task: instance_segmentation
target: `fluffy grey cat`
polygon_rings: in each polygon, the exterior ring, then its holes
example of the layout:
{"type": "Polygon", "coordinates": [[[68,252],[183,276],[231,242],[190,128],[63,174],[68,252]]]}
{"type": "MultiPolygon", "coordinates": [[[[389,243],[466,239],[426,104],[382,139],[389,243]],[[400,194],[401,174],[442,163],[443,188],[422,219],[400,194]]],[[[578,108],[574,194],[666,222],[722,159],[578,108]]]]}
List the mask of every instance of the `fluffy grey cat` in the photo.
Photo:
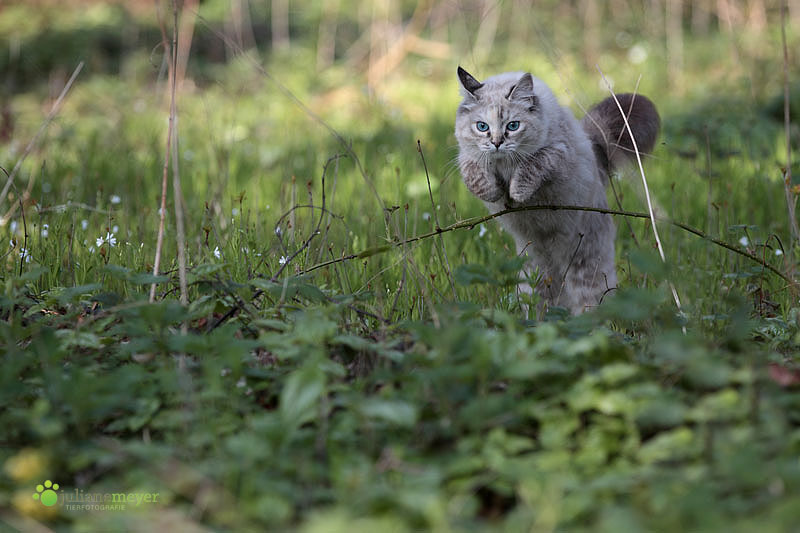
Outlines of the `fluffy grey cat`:
{"type": "MultiPolygon", "coordinates": [[[[455,134],[459,144],[458,161],[464,183],[494,213],[509,207],[541,205],[569,205],[607,208],[605,189],[610,172],[637,157],[614,98],[609,97],[589,110],[580,123],[567,108],[561,106],[545,83],[528,73],[510,72],[490,77],[481,83],[459,66],[458,72],[463,98],[456,115],[455,134]]],[[[512,213],[500,217],[499,222],[513,237],[519,254],[528,253],[528,271],[539,270],[539,281],[535,289],[547,304],[565,307],[575,314],[598,304],[606,292],[617,284],[614,260],[615,229],[610,215],[584,211],[535,210],[512,213]]],[[[660,126],[660,119],[653,103],[642,95],[621,94],[616,96],[625,111],[639,150],[643,153],[652,151],[660,126]]],[[[520,289],[530,292],[531,287],[524,283],[520,289]]]]}

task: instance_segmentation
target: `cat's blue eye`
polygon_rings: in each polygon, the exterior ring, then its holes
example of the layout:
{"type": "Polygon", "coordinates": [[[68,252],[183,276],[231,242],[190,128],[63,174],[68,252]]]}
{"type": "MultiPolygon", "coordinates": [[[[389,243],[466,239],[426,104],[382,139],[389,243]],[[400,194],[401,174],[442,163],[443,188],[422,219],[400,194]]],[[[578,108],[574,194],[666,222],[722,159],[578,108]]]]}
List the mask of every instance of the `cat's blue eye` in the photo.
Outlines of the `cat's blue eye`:
{"type": "Polygon", "coordinates": [[[507,124],[506,128],[510,131],[514,131],[518,130],[520,125],[519,121],[511,121],[507,124]]]}
{"type": "Polygon", "coordinates": [[[480,132],[487,132],[489,129],[489,125],[485,122],[481,121],[477,121],[479,122],[476,122],[476,129],[480,132]]]}

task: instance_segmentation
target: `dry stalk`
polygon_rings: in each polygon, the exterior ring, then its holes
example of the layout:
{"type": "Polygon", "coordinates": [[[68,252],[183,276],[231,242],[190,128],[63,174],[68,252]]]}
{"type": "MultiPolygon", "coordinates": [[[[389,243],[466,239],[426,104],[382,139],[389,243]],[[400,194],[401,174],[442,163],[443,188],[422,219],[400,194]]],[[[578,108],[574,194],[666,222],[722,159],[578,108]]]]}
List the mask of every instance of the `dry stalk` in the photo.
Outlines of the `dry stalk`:
{"type": "MultiPolygon", "coordinates": [[[[653,209],[652,202],[646,177],[637,143],[630,126],[627,116],[615,94],[611,85],[598,65],[598,70],[600,74],[611,94],[623,119],[627,132],[630,137],[642,180],[646,200],[649,214],[658,251],[661,259],[666,263],[666,259],[662,244],[658,232],[655,214],[653,209]]],[[[678,293],[673,283],[669,281],[670,290],[679,312],[682,312],[682,307],[678,293]]],[[[686,331],[684,325],[683,330],[686,331]]]]}
{"type": "MultiPolygon", "coordinates": [[[[35,146],[44,132],[57,115],[60,110],[66,96],[84,66],[84,62],[82,60],[77,66],[54,103],[52,108],[37,132],[28,144],[9,175],[0,195],[0,206],[3,203],[11,186],[23,163],[35,146]]],[[[0,220],[0,225],[5,225],[13,211],[11,211],[0,220]]]]}
{"type": "Polygon", "coordinates": [[[791,234],[792,238],[789,246],[790,252],[800,238],[800,232],[795,214],[796,208],[796,204],[795,195],[792,190],[791,155],[791,135],[790,112],[789,79],[789,61],[785,27],[786,23],[786,4],[782,1],[781,8],[781,31],[783,51],[784,119],[784,124],[786,148],[786,165],[784,173],[784,187],[786,198],[791,234]]]}
{"type": "MultiPolygon", "coordinates": [[[[188,303],[188,297],[186,280],[185,243],[185,229],[183,223],[183,208],[179,174],[178,170],[177,143],[177,120],[176,97],[177,75],[178,7],[175,0],[173,0],[173,35],[171,41],[167,36],[164,21],[159,17],[159,23],[162,35],[162,44],[169,58],[168,69],[168,74],[170,86],[170,109],[164,161],[162,173],[162,193],[159,213],[160,217],[153,271],[153,275],[158,275],[161,261],[165,228],[167,187],[170,158],[173,164],[173,185],[175,196],[176,225],[179,268],[179,279],[181,294],[180,300],[184,304],[188,303]]],[[[150,303],[155,300],[156,285],[152,284],[150,294],[150,303]]]]}

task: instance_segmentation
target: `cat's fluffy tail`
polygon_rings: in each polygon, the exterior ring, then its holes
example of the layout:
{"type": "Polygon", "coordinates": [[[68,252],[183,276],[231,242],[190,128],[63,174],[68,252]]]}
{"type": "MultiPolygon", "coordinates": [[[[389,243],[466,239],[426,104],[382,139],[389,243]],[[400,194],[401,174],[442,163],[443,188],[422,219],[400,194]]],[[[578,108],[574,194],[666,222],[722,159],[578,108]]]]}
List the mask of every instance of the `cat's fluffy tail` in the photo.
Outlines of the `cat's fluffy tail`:
{"type": "MultiPolygon", "coordinates": [[[[581,121],[582,127],[591,140],[599,165],[607,174],[629,163],[636,161],[636,153],[622,115],[613,97],[608,97],[590,109],[581,121]]],[[[654,104],[647,98],[638,94],[618,94],[616,97],[626,116],[640,153],[650,153],[654,147],[660,127],[660,118],[654,104]]]]}

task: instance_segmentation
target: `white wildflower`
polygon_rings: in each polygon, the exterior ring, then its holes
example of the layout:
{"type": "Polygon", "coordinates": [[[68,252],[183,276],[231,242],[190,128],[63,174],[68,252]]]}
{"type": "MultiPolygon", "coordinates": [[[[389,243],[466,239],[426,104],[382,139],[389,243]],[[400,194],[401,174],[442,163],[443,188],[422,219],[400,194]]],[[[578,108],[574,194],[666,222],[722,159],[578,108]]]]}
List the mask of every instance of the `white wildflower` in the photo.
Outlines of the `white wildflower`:
{"type": "Polygon", "coordinates": [[[236,217],[239,213],[239,209],[234,207],[232,210],[232,216],[236,217]]]}
{"type": "Polygon", "coordinates": [[[119,204],[121,201],[121,197],[115,194],[110,197],[110,200],[111,204],[119,204]]]}
{"type": "Polygon", "coordinates": [[[218,246],[216,246],[213,252],[213,255],[216,257],[214,258],[220,259],[221,257],[221,252],[218,246]]]}
{"type": "Polygon", "coordinates": [[[479,238],[483,237],[488,231],[484,224],[480,224],[479,229],[479,238]]]}
{"type": "Polygon", "coordinates": [[[748,238],[746,237],[748,236],[744,236],[739,239],[739,243],[743,246],[745,247],[749,245],[750,243],[748,238]]]}
{"type": "Polygon", "coordinates": [[[423,212],[422,216],[423,220],[427,221],[430,220],[431,216],[431,214],[427,212],[423,212]]]}
{"type": "Polygon", "coordinates": [[[116,246],[117,242],[117,238],[115,237],[113,232],[107,232],[105,237],[98,237],[95,242],[98,248],[102,246],[103,244],[107,244],[111,247],[116,246]]]}
{"type": "Polygon", "coordinates": [[[84,219],[81,222],[81,229],[85,231],[88,227],[88,220],[84,219]]]}
{"type": "Polygon", "coordinates": [[[285,256],[281,256],[279,259],[279,264],[282,265],[286,264],[288,260],[289,259],[285,256]]]}
{"type": "Polygon", "coordinates": [[[46,238],[48,237],[49,233],[49,224],[46,223],[42,225],[41,233],[41,237],[46,238]]]}
{"type": "Polygon", "coordinates": [[[28,263],[31,261],[31,257],[27,249],[25,248],[20,248],[20,253],[19,251],[20,256],[24,261],[24,262],[28,263]]]}
{"type": "Polygon", "coordinates": [[[774,252],[775,255],[777,256],[781,256],[783,255],[783,251],[780,249],[776,249],[774,252]]]}
{"type": "Polygon", "coordinates": [[[18,222],[16,221],[11,221],[10,225],[9,227],[12,234],[15,234],[17,230],[18,226],[18,222]]]}

